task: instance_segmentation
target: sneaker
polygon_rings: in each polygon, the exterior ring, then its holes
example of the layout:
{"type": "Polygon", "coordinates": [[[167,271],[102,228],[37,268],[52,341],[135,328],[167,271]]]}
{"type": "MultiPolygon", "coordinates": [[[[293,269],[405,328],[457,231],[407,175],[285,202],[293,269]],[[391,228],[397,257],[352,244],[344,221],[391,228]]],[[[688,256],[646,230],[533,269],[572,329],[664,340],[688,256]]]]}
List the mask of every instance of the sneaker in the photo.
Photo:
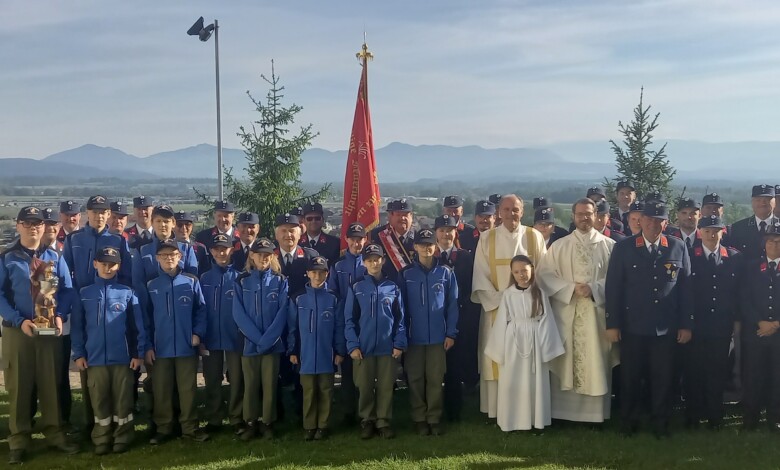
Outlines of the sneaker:
{"type": "Polygon", "coordinates": [[[310,430],[305,430],[304,437],[304,441],[311,441],[314,439],[316,431],[318,430],[314,429],[308,429],[310,430]]]}
{"type": "Polygon", "coordinates": [[[154,446],[162,444],[167,441],[171,439],[172,436],[169,434],[155,433],[153,437],[150,439],[149,443],[154,446]]]}
{"type": "Polygon", "coordinates": [[[14,449],[9,451],[9,457],[8,461],[9,465],[15,465],[22,464],[24,459],[25,449],[14,449]]]}
{"type": "Polygon", "coordinates": [[[415,422],[415,427],[419,436],[427,436],[431,434],[431,430],[429,426],[426,422],[415,422]]]}
{"type": "Polygon", "coordinates": [[[439,423],[431,423],[430,426],[430,433],[434,436],[439,436],[445,433],[442,425],[439,423]]]}
{"type": "Polygon", "coordinates": [[[94,454],[97,456],[101,456],[109,454],[111,450],[111,447],[107,444],[103,444],[101,445],[97,445],[94,450],[94,454]]]}
{"type": "Polygon", "coordinates": [[[361,424],[361,430],[360,435],[361,439],[370,439],[374,436],[375,430],[375,425],[373,421],[366,421],[361,424]]]}
{"type": "Polygon", "coordinates": [[[210,438],[209,434],[200,429],[196,429],[193,433],[183,433],[181,437],[191,440],[195,442],[204,442],[209,440],[210,438]]]}
{"type": "Polygon", "coordinates": [[[125,443],[115,443],[112,448],[112,452],[116,454],[120,454],[124,453],[129,449],[129,445],[125,443]]]}
{"type": "Polygon", "coordinates": [[[321,429],[317,429],[314,435],[314,440],[318,441],[325,440],[328,438],[328,431],[329,430],[320,428],[321,429]]]}
{"type": "Polygon", "coordinates": [[[385,426],[387,427],[378,428],[378,433],[382,438],[387,439],[391,439],[395,437],[395,431],[389,426],[385,426]]]}
{"type": "Polygon", "coordinates": [[[243,441],[249,441],[253,439],[257,436],[258,426],[253,423],[247,423],[244,429],[238,437],[243,441]]]}

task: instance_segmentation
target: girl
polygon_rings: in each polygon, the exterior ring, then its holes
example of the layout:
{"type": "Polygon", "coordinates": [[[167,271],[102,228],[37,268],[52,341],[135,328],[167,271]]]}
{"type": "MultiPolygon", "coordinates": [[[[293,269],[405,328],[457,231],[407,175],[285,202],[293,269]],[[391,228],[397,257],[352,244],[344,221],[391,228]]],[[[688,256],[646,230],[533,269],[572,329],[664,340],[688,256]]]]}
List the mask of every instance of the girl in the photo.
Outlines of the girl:
{"type": "Polygon", "coordinates": [[[486,345],[485,354],[499,365],[497,411],[497,422],[502,431],[541,429],[551,424],[549,361],[563,354],[564,350],[552,313],[549,301],[535,283],[533,262],[525,255],[516,255],[510,262],[512,277],[509,288],[502,293],[502,298],[490,337],[486,345]]]}
{"type": "Polygon", "coordinates": [[[251,247],[246,271],[239,276],[236,282],[235,295],[233,305],[233,317],[245,339],[241,363],[244,381],[243,418],[247,426],[240,436],[245,442],[260,434],[267,439],[273,438],[273,424],[276,419],[277,384],[279,372],[280,354],[285,351],[281,338],[286,325],[288,306],[288,282],[280,273],[281,269],[274,252],[274,245],[268,238],[259,238],[251,247]],[[262,415],[258,406],[258,401],[252,398],[260,395],[262,385],[262,415]]]}

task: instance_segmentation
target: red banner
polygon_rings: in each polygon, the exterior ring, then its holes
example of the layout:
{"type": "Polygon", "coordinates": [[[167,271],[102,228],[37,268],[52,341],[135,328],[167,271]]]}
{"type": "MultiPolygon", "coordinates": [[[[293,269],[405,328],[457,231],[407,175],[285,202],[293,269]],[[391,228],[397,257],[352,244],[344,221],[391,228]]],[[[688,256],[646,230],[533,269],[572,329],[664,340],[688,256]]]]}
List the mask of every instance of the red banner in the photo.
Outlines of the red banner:
{"type": "Polygon", "coordinates": [[[349,147],[344,186],[344,195],[341,240],[341,248],[346,249],[346,231],[351,223],[360,222],[365,226],[367,231],[377,226],[379,222],[380,195],[377,175],[368,98],[367,69],[367,60],[364,59],[349,147]]]}

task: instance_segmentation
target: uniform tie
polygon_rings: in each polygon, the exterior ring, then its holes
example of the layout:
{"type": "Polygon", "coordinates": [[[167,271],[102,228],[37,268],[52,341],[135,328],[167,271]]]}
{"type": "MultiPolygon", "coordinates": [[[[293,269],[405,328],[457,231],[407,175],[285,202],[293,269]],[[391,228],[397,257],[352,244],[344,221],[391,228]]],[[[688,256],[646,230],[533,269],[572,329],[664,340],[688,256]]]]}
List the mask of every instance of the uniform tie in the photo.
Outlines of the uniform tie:
{"type": "Polygon", "coordinates": [[[311,239],[310,242],[310,247],[314,249],[316,247],[317,241],[316,239],[311,239]]]}
{"type": "Polygon", "coordinates": [[[777,264],[775,261],[771,261],[770,263],[769,261],[769,268],[770,272],[774,273],[775,269],[776,271],[777,264]]]}
{"type": "Polygon", "coordinates": [[[716,260],[715,253],[710,253],[708,257],[709,262],[714,266],[716,265],[716,260]]]}
{"type": "Polygon", "coordinates": [[[689,250],[692,248],[692,242],[690,237],[687,237],[686,240],[686,245],[689,250]]]}
{"type": "Polygon", "coordinates": [[[765,221],[761,221],[759,225],[759,230],[761,234],[766,233],[766,229],[767,225],[765,221]]]}
{"type": "Polygon", "coordinates": [[[441,253],[441,259],[443,264],[448,264],[449,258],[447,250],[441,253]]]}
{"type": "Polygon", "coordinates": [[[286,253],[288,254],[285,254],[285,266],[290,266],[292,262],[292,256],[290,253],[286,253]]]}
{"type": "Polygon", "coordinates": [[[658,253],[657,248],[655,244],[652,244],[650,247],[650,254],[652,258],[656,258],[658,253]]]}
{"type": "Polygon", "coordinates": [[[141,237],[144,241],[148,240],[148,232],[144,230],[141,233],[141,237]]]}

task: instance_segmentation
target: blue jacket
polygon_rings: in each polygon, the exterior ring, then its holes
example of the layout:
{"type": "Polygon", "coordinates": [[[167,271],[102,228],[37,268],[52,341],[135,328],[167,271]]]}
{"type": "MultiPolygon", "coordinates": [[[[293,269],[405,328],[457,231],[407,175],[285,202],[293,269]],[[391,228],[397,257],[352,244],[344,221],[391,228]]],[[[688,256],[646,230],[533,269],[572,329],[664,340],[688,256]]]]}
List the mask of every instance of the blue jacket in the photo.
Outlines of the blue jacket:
{"type": "Polygon", "coordinates": [[[242,273],[237,277],[233,307],[233,317],[244,337],[244,356],[252,356],[285,352],[282,337],[286,326],[288,310],[288,284],[286,278],[268,269],[264,271],[254,270],[242,273]]]}
{"type": "Polygon", "coordinates": [[[335,372],[335,366],[334,361],[335,355],[346,356],[346,347],[344,337],[344,321],[340,301],[334,292],[328,290],[327,285],[316,290],[307,284],[305,291],[290,301],[289,306],[288,329],[288,354],[299,356],[300,374],[322,374],[335,372]]]}
{"type": "Polygon", "coordinates": [[[407,335],[404,320],[404,306],[399,287],[386,277],[379,281],[368,275],[361,280],[355,283],[350,289],[344,303],[345,333],[347,348],[350,353],[359,348],[364,357],[373,356],[391,355],[393,349],[405,350],[407,346],[407,335]]]}
{"type": "Polygon", "coordinates": [[[443,343],[447,337],[454,339],[457,335],[458,307],[458,288],[454,273],[450,267],[439,264],[438,259],[434,258],[432,267],[429,271],[416,260],[405,268],[400,271],[398,283],[406,310],[407,333],[410,345],[426,345],[443,343]]]}
{"type": "MultiPolygon", "coordinates": [[[[156,277],[161,273],[159,264],[156,257],[156,251],[160,241],[156,236],[151,241],[141,246],[134,254],[132,260],[132,286],[140,298],[141,293],[145,288],[148,282],[156,277]]],[[[179,265],[183,272],[191,274],[194,276],[198,276],[198,262],[194,251],[192,245],[181,242],[177,242],[182,253],[179,265]]]]}
{"type": "MultiPolygon", "coordinates": [[[[32,258],[26,253],[18,240],[0,255],[0,315],[6,324],[19,328],[25,319],[32,320],[34,316],[34,302],[31,295],[31,278],[30,265],[32,258]]],[[[73,294],[71,278],[66,262],[52,248],[48,248],[38,254],[39,259],[46,262],[54,262],[55,269],[59,284],[56,299],[58,305],[57,310],[57,315],[67,320],[73,294]]]]}
{"type": "Polygon", "coordinates": [[[192,334],[197,335],[201,340],[205,337],[207,321],[206,316],[206,308],[200,284],[197,278],[192,274],[180,272],[172,277],[160,269],[159,276],[147,283],[146,293],[148,298],[147,302],[142,302],[144,309],[144,321],[148,337],[146,349],[154,349],[156,357],[161,358],[186,357],[196,355],[195,349],[192,344],[192,334]]]}
{"type": "Polygon", "coordinates": [[[214,263],[211,269],[201,276],[201,285],[207,308],[207,326],[206,335],[202,342],[208,350],[241,351],[241,342],[239,338],[239,330],[234,319],[232,310],[235,294],[235,282],[239,274],[230,264],[225,269],[214,263]]]}
{"type": "Polygon", "coordinates": [[[144,358],[146,340],[142,312],[137,298],[132,289],[117,282],[116,278],[107,281],[97,276],[92,284],[80,290],[80,301],[75,302],[71,316],[72,320],[71,339],[74,360],[83,357],[87,359],[88,366],[129,365],[131,358],[144,358]]]}
{"type": "Polygon", "coordinates": [[[83,228],[68,235],[64,243],[63,256],[70,270],[74,287],[77,292],[93,283],[96,278],[96,272],[94,268],[93,261],[97,253],[104,248],[113,247],[119,251],[121,258],[121,263],[117,277],[118,282],[128,286],[132,286],[132,260],[126,240],[122,236],[109,232],[107,226],[100,232],[88,225],[83,228]]]}
{"type": "Polygon", "coordinates": [[[328,277],[328,284],[330,289],[337,293],[340,299],[346,299],[350,287],[356,282],[363,278],[367,272],[362,260],[362,255],[354,255],[347,251],[343,257],[330,268],[330,273],[328,277]]]}

